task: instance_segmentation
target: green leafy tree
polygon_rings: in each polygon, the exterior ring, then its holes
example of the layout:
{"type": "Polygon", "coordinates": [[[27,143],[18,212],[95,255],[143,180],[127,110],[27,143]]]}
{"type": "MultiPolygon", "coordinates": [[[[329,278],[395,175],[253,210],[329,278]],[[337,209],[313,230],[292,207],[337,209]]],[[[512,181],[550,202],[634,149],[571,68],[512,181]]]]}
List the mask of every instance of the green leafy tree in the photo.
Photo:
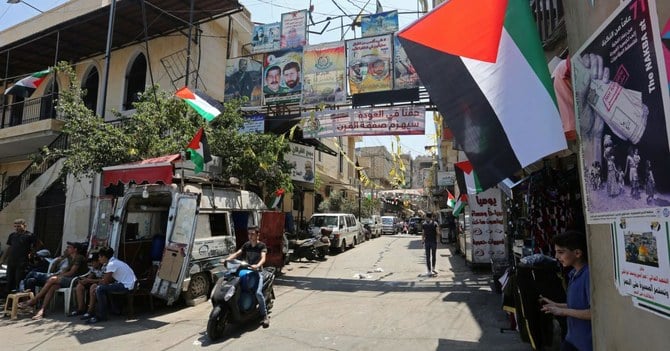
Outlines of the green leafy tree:
{"type": "Polygon", "coordinates": [[[283,136],[259,134],[241,134],[238,129],[244,121],[240,111],[240,100],[226,103],[224,112],[209,124],[183,102],[155,86],[147,88],[134,104],[135,113],[126,119],[117,111],[112,112],[121,123],[108,123],[84,106],[82,97],[86,94],[80,87],[73,70],[67,63],[60,63],[56,69],[69,77],[69,86],[61,92],[57,104],[58,113],[66,121],[63,131],[68,137],[69,145],[65,148],[44,149],[39,157],[66,158],[62,173],[78,176],[88,176],[101,172],[103,167],[125,163],[153,157],[177,153],[183,150],[200,127],[205,127],[212,154],[221,156],[223,160],[222,178],[236,177],[245,185],[265,186],[266,190],[271,192],[281,187],[291,192],[290,165],[283,161],[283,155],[288,149],[288,144],[283,136]]]}

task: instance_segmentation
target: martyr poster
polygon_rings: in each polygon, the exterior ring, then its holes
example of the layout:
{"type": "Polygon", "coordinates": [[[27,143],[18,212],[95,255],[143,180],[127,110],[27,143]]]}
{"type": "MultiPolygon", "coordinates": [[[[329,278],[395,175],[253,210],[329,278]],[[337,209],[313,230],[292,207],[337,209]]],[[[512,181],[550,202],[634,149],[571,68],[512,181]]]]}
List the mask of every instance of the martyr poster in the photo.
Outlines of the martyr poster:
{"type": "Polygon", "coordinates": [[[393,58],[393,39],[392,35],[384,35],[350,40],[346,41],[347,51],[347,70],[350,95],[361,93],[365,93],[379,91],[391,90],[393,86],[393,82],[391,73],[393,58]]]}
{"type": "Polygon", "coordinates": [[[332,104],[343,103],[346,101],[345,70],[346,63],[344,42],[329,43],[316,45],[309,45],[304,47],[303,58],[303,88],[302,105],[314,105],[322,103],[332,104]]]}

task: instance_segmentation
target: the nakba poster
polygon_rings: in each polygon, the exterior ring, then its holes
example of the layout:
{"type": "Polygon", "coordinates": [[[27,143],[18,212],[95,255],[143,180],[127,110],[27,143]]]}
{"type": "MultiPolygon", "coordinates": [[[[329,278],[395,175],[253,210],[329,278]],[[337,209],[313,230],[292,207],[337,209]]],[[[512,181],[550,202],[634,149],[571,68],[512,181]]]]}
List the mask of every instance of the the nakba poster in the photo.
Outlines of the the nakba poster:
{"type": "Polygon", "coordinates": [[[636,0],[621,5],[571,59],[581,150],[582,172],[588,223],[609,223],[617,217],[653,213],[663,208],[668,209],[670,205],[670,167],[666,167],[670,156],[668,141],[668,124],[670,120],[666,77],[655,2],[646,0],[636,0]]]}
{"type": "Polygon", "coordinates": [[[303,54],[303,90],[302,105],[313,105],[321,103],[342,103],[346,101],[345,70],[346,64],[344,42],[336,42],[324,44],[305,46],[303,54]]]}
{"type": "Polygon", "coordinates": [[[265,104],[270,104],[292,102],[300,102],[302,87],[302,47],[295,49],[288,49],[266,54],[263,67],[263,91],[265,104]]]}
{"type": "Polygon", "coordinates": [[[623,295],[629,295],[633,297],[634,305],[666,318],[670,318],[670,253],[668,249],[670,233],[670,223],[666,220],[662,220],[658,217],[621,217],[612,224],[613,241],[615,248],[615,282],[619,291],[623,295]]]}
{"type": "Polygon", "coordinates": [[[314,183],[315,176],[314,169],[314,156],[315,150],[313,146],[310,146],[289,142],[290,151],[285,154],[285,161],[293,166],[291,178],[295,181],[314,183]]]}
{"type": "Polygon", "coordinates": [[[262,88],[261,84],[262,66],[261,62],[256,61],[249,58],[233,58],[226,61],[226,72],[225,83],[224,100],[228,101],[237,98],[247,98],[246,106],[257,106],[261,105],[261,92],[262,88]]]}
{"type": "Polygon", "coordinates": [[[420,80],[418,74],[410,61],[397,36],[394,36],[394,89],[406,89],[420,86],[420,80]]]}
{"type": "Polygon", "coordinates": [[[385,12],[366,15],[361,17],[361,36],[364,37],[374,36],[384,34],[392,33],[398,31],[399,26],[398,17],[398,11],[390,11],[389,12],[385,12]]]}
{"type": "Polygon", "coordinates": [[[287,48],[294,48],[301,47],[307,44],[307,11],[302,10],[282,14],[281,21],[281,35],[280,46],[282,49],[287,48]]]}
{"type": "Polygon", "coordinates": [[[472,263],[490,263],[492,258],[497,259],[501,259],[507,257],[506,253],[503,211],[502,208],[501,190],[494,187],[483,192],[473,195],[468,195],[468,203],[470,210],[472,245],[472,263]]]}
{"type": "Polygon", "coordinates": [[[349,91],[351,95],[361,93],[390,90],[392,89],[393,82],[391,72],[393,57],[393,35],[378,36],[351,40],[347,41],[347,70],[349,86],[349,91]]]}
{"type": "Polygon", "coordinates": [[[308,138],[322,138],[327,137],[350,136],[393,135],[419,135],[425,133],[425,106],[404,106],[400,107],[358,109],[316,112],[312,112],[303,116],[303,135],[308,138]]]}
{"type": "Polygon", "coordinates": [[[258,25],[255,26],[251,42],[252,52],[255,53],[261,53],[275,51],[280,49],[281,31],[281,25],[279,21],[275,23],[258,25]]]}

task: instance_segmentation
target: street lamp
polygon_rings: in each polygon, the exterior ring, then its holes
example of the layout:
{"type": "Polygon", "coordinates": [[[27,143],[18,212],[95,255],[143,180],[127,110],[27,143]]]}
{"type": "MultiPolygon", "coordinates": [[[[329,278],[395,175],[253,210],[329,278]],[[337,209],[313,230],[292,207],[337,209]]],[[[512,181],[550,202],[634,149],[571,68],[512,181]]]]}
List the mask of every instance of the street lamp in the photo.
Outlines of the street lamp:
{"type": "Polygon", "coordinates": [[[41,13],[43,13],[45,12],[37,8],[23,0],[7,0],[7,3],[10,4],[15,4],[22,3],[41,13]]]}

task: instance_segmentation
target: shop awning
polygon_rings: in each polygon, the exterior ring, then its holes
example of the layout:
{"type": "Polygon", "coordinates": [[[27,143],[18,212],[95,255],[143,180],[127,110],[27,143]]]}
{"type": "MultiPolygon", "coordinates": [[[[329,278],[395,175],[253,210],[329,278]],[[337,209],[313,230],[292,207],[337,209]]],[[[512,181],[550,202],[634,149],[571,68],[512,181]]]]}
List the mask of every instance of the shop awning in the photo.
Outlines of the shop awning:
{"type": "Polygon", "coordinates": [[[107,186],[116,185],[120,182],[124,184],[128,184],[132,182],[139,184],[146,182],[152,184],[158,183],[171,184],[173,176],[174,162],[181,158],[179,154],[174,154],[120,165],[104,167],[102,172],[103,186],[107,186]]]}

